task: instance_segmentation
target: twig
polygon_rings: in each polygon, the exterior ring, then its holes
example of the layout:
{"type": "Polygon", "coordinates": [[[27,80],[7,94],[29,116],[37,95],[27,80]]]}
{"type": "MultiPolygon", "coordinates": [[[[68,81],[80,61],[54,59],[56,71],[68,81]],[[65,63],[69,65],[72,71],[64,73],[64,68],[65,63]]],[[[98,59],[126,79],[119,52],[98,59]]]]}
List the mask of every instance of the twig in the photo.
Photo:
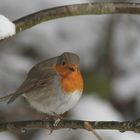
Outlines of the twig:
{"type": "Polygon", "coordinates": [[[43,121],[45,120],[36,120],[24,121],[6,122],[1,122],[0,125],[0,131],[4,131],[8,130],[9,126],[12,128],[11,126],[12,126],[16,129],[24,130],[35,129],[42,129],[55,130],[68,128],[77,129],[83,129],[87,130],[87,127],[85,127],[85,123],[89,123],[89,125],[95,129],[104,129],[119,130],[120,132],[131,131],[138,133],[140,133],[140,119],[133,121],[126,121],[122,122],[112,121],[91,121],[73,120],[66,120],[64,119],[59,122],[57,126],[54,126],[54,121],[52,120],[43,121]]]}
{"type": "Polygon", "coordinates": [[[90,122],[85,122],[85,128],[89,131],[90,131],[95,135],[98,140],[103,140],[100,136],[95,130],[89,123],[90,122]]]}

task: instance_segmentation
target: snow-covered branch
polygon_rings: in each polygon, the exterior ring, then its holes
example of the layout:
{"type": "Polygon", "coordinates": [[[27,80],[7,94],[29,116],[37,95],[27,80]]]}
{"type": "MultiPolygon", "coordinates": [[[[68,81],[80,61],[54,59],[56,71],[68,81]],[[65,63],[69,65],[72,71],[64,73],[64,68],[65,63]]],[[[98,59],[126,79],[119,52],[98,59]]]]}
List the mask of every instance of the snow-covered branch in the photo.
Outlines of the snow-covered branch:
{"type": "Polygon", "coordinates": [[[105,129],[110,130],[108,129],[115,130],[119,130],[120,132],[131,131],[138,133],[140,133],[140,119],[138,119],[134,121],[126,121],[122,122],[112,121],[90,121],[72,120],[67,120],[63,119],[57,125],[53,125],[55,124],[55,121],[53,120],[35,120],[27,121],[3,122],[0,123],[0,131],[5,131],[11,129],[16,130],[20,130],[22,133],[24,129],[24,132],[30,129],[47,129],[51,131],[61,129],[71,128],[72,129],[84,129],[90,131],[91,131],[91,128],[96,129],[105,129]]]}
{"type": "Polygon", "coordinates": [[[43,10],[37,12],[26,16],[16,20],[12,22],[15,23],[16,27],[16,33],[18,33],[22,31],[32,27],[43,22],[48,21],[54,19],[71,16],[86,15],[103,14],[140,14],[140,3],[130,3],[126,2],[122,3],[116,2],[93,2],[89,3],[79,4],[68,5],[57,7],[52,8],[43,10]]]}

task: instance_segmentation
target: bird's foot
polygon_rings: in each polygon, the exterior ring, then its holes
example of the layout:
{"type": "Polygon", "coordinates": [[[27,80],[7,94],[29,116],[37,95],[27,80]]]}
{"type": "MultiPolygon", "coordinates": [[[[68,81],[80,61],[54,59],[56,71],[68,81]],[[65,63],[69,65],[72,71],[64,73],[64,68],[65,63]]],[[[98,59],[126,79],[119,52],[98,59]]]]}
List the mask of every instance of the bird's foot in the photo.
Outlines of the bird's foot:
{"type": "Polygon", "coordinates": [[[60,115],[54,112],[52,112],[53,116],[52,115],[54,122],[53,126],[56,127],[57,127],[57,125],[61,122],[59,121],[63,120],[63,116],[60,115]]]}
{"type": "Polygon", "coordinates": [[[63,116],[60,115],[54,112],[52,112],[52,115],[47,116],[44,118],[42,119],[45,121],[49,121],[50,120],[54,121],[54,122],[53,126],[56,127],[57,127],[57,125],[61,122],[59,121],[63,120],[63,116]]]}

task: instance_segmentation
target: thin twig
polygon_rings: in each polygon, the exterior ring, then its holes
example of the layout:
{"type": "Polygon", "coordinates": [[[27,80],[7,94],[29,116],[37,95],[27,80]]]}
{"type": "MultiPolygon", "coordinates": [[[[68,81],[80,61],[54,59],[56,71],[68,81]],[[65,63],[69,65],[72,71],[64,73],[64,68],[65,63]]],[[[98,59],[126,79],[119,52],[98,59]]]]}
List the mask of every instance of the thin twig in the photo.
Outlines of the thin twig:
{"type": "Polygon", "coordinates": [[[85,122],[85,128],[89,131],[90,131],[95,135],[98,140],[103,140],[100,136],[95,130],[89,123],[90,122],[85,122]]]}

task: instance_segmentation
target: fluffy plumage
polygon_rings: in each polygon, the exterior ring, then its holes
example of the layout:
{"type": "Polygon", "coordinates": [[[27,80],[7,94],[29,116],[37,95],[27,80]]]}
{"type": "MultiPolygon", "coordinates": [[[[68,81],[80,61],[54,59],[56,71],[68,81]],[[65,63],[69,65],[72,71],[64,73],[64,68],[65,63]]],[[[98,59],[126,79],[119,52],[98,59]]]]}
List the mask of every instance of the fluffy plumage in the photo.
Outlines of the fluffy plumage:
{"type": "Polygon", "coordinates": [[[70,109],[76,104],[80,97],[82,93],[83,87],[83,81],[79,68],[79,60],[80,62],[79,56],[73,53],[69,52],[66,52],[61,55],[41,62],[35,65],[29,72],[27,76],[27,77],[23,83],[16,91],[16,92],[4,97],[0,98],[0,101],[3,101],[9,99],[8,103],[12,103],[16,98],[22,95],[23,95],[30,104],[33,107],[39,111],[45,113],[51,114],[51,112],[54,112],[58,114],[64,113],[66,111],[70,109]]]}

